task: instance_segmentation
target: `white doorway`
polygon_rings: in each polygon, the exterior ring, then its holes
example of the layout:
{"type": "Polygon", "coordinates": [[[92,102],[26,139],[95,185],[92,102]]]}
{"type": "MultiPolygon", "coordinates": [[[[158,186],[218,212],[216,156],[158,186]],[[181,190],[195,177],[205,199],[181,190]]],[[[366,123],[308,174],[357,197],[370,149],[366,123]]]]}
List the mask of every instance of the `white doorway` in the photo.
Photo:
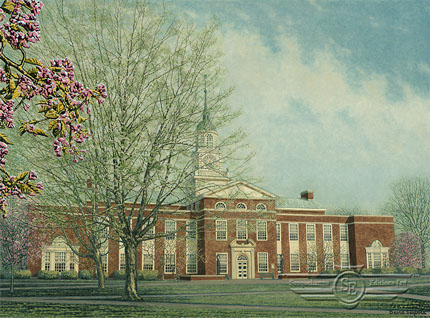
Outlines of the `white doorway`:
{"type": "Polygon", "coordinates": [[[237,278],[240,279],[248,279],[248,260],[246,256],[242,254],[243,255],[239,255],[237,259],[237,278]]]}

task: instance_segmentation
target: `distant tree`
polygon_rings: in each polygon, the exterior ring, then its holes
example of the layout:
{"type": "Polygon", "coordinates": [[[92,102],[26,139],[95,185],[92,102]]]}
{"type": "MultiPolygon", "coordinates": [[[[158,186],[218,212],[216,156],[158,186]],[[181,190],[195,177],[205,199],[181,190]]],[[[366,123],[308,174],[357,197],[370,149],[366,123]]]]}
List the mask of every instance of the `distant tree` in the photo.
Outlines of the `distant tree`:
{"type": "Polygon", "coordinates": [[[395,267],[410,267],[421,268],[423,264],[422,258],[423,256],[421,252],[420,239],[416,235],[405,232],[397,234],[389,253],[390,259],[390,266],[395,267]]]}
{"type": "Polygon", "coordinates": [[[420,244],[422,267],[426,267],[426,249],[429,245],[430,241],[430,178],[424,177],[409,178],[405,177],[395,182],[391,185],[391,193],[385,203],[383,209],[385,213],[393,215],[395,224],[400,231],[411,233],[418,237],[420,244]]]}
{"type": "Polygon", "coordinates": [[[31,213],[29,215],[28,206],[24,201],[14,198],[8,198],[9,208],[8,217],[1,220],[0,224],[1,262],[3,268],[10,268],[11,276],[10,291],[14,293],[14,274],[16,269],[25,268],[29,262],[33,262],[41,257],[42,246],[49,244],[46,229],[46,223],[43,216],[31,213]]]}
{"type": "Polygon", "coordinates": [[[358,207],[353,207],[339,206],[341,207],[336,207],[328,208],[326,212],[326,214],[335,215],[359,215],[368,214],[368,212],[358,207]]]}

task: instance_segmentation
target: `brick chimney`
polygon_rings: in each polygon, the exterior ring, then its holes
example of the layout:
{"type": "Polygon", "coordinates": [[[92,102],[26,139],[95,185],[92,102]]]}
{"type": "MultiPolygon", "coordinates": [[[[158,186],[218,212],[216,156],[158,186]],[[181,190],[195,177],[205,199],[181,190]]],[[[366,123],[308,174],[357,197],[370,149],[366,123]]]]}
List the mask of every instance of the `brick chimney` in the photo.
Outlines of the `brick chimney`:
{"type": "Polygon", "coordinates": [[[310,200],[314,198],[314,195],[312,190],[305,190],[300,193],[302,199],[303,198],[307,200],[310,200]]]}

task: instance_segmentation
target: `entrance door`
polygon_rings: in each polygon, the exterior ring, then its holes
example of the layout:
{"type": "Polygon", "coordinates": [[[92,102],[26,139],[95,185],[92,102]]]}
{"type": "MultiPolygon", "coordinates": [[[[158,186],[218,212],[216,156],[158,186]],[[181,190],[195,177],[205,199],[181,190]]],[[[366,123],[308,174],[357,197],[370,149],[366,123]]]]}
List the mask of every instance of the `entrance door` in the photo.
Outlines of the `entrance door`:
{"type": "Polygon", "coordinates": [[[237,261],[238,267],[237,274],[238,274],[237,278],[240,279],[247,279],[248,261],[246,256],[244,255],[239,255],[237,261]]]}

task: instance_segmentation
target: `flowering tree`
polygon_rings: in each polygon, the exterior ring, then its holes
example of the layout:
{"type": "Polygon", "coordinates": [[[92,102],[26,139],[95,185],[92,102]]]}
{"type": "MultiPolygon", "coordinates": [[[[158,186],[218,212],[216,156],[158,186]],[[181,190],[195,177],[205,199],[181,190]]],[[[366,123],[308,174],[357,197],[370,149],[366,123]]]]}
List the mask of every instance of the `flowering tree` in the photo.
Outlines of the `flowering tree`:
{"type": "MultiPolygon", "coordinates": [[[[54,151],[59,158],[64,153],[68,153],[74,156],[74,161],[81,160],[83,151],[77,146],[89,137],[89,132],[81,125],[86,119],[81,115],[85,112],[89,114],[93,98],[97,99],[100,105],[106,97],[106,90],[103,84],[98,84],[95,90],[84,88],[82,84],[74,80],[74,67],[69,59],[53,59],[48,66],[43,64],[40,60],[27,56],[26,49],[30,48],[30,43],[36,43],[40,38],[40,28],[37,18],[43,5],[39,0],[5,0],[0,9],[0,54],[0,60],[5,64],[0,70],[0,129],[15,128],[14,117],[14,112],[21,107],[28,112],[32,104],[37,105],[39,114],[27,120],[21,121],[18,128],[21,135],[27,133],[37,136],[48,136],[47,132],[51,132],[55,139],[53,145],[54,151]]],[[[2,176],[0,183],[0,210],[6,218],[6,197],[13,196],[24,199],[26,195],[34,195],[40,192],[43,188],[41,184],[35,184],[36,174],[31,171],[23,172],[13,177],[5,168],[5,157],[8,153],[7,144],[13,144],[5,133],[0,133],[0,169],[2,176]]]]}
{"type": "Polygon", "coordinates": [[[403,232],[397,235],[390,250],[390,266],[397,267],[410,267],[421,268],[423,263],[422,258],[426,254],[422,255],[421,251],[421,247],[420,240],[417,236],[411,233],[403,232]]]}
{"type": "Polygon", "coordinates": [[[41,257],[42,246],[48,244],[48,238],[46,228],[46,224],[43,217],[33,214],[28,214],[28,204],[23,204],[22,201],[15,198],[8,198],[10,204],[9,215],[0,224],[1,261],[3,267],[9,267],[11,271],[11,280],[10,291],[14,292],[14,271],[18,268],[25,267],[28,262],[33,262],[41,257]]]}

